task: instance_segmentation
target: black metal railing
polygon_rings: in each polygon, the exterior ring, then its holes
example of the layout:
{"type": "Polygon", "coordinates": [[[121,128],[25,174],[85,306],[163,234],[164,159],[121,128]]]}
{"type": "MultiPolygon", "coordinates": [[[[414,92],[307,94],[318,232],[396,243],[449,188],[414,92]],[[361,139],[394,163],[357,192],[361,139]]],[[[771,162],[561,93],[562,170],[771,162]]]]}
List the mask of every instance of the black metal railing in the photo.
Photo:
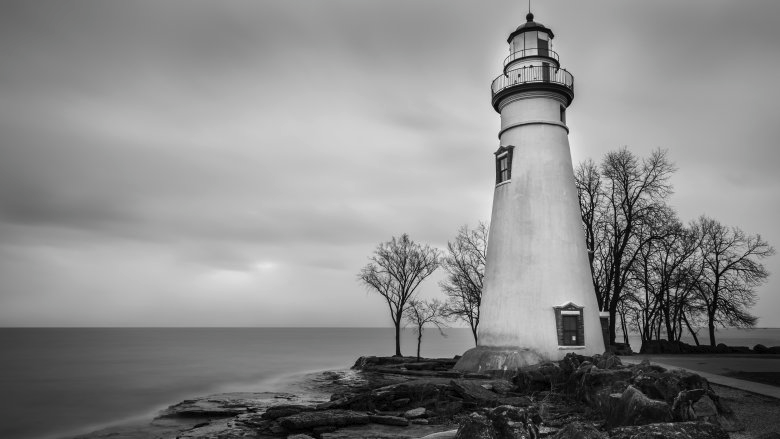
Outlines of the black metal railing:
{"type": "Polygon", "coordinates": [[[504,65],[505,67],[510,63],[518,59],[528,57],[532,57],[534,56],[551,58],[559,62],[559,57],[557,53],[551,50],[542,48],[533,48],[531,49],[526,49],[517,51],[510,54],[504,61],[504,65]]]}
{"type": "Polygon", "coordinates": [[[574,83],[573,75],[564,69],[553,66],[528,66],[508,71],[506,74],[503,74],[494,79],[491,85],[492,96],[494,97],[502,91],[511,87],[535,83],[548,83],[561,85],[569,89],[573,97],[574,83]]]}

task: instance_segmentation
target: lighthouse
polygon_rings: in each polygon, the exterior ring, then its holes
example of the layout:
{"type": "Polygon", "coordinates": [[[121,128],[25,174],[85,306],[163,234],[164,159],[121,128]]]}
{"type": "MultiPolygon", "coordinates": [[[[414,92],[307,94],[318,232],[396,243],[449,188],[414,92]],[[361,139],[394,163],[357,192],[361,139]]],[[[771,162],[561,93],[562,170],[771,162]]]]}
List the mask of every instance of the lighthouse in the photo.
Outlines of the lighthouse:
{"type": "Polygon", "coordinates": [[[605,351],[597,302],[593,287],[574,178],[565,113],[574,98],[574,76],[561,67],[559,56],[552,48],[554,35],[551,29],[534,20],[530,11],[524,23],[508,36],[509,56],[504,60],[503,72],[491,84],[492,106],[500,115],[499,145],[495,152],[495,183],[478,336],[478,345],[464,354],[454,368],[467,371],[507,370],[560,359],[570,352],[586,355],[600,354],[605,351]]]}

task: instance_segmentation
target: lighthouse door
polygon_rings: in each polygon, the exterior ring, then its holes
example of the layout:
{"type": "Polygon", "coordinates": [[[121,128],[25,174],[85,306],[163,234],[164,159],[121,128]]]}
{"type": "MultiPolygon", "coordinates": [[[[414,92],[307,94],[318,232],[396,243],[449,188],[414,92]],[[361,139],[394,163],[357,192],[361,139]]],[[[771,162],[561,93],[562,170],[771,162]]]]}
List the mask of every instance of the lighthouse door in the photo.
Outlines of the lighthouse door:
{"type": "Polygon", "coordinates": [[[550,64],[543,61],[542,66],[542,78],[543,82],[549,82],[550,80],[550,64]]]}

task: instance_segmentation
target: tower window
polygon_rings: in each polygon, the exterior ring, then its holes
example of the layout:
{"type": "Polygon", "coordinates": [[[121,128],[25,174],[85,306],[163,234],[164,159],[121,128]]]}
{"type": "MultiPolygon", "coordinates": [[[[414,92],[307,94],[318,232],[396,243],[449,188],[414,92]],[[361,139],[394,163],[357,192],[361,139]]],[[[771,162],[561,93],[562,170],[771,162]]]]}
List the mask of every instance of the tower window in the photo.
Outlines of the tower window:
{"type": "Polygon", "coordinates": [[[564,106],[560,106],[560,121],[564,124],[566,124],[566,109],[564,106]]]}
{"type": "Polygon", "coordinates": [[[584,346],[584,334],[583,307],[578,306],[571,302],[560,306],[554,307],[558,340],[559,346],[563,348],[570,347],[580,347],[584,346]]]}
{"type": "Polygon", "coordinates": [[[562,321],[563,345],[580,345],[578,334],[578,326],[579,316],[573,315],[562,315],[561,318],[562,321]]]}
{"type": "Polygon", "coordinates": [[[508,181],[511,179],[512,160],[513,150],[514,146],[502,146],[495,152],[496,160],[496,184],[508,181]]]}

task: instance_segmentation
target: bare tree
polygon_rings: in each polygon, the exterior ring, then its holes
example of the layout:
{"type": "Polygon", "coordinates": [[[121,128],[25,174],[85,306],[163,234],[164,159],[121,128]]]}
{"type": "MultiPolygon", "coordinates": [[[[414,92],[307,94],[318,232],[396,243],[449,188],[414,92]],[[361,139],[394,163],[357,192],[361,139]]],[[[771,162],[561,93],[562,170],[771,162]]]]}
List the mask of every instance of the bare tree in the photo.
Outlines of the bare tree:
{"type": "Polygon", "coordinates": [[[467,225],[460,228],[455,240],[447,243],[447,252],[441,262],[442,266],[447,272],[447,277],[438,284],[448,297],[445,312],[448,317],[460,318],[469,324],[476,346],[485,266],[488,234],[488,226],[481,221],[474,229],[469,229],[467,225]]]}
{"type": "Polygon", "coordinates": [[[755,325],[757,319],[747,311],[756,302],[755,288],[761,285],[769,275],[761,260],[774,254],[774,248],[762,239],[760,235],[748,235],[737,227],[728,227],[711,218],[702,215],[696,222],[702,233],[701,258],[703,266],[703,273],[697,285],[699,297],[705,306],[711,346],[715,346],[715,327],[718,323],[723,326],[751,327],[755,325]]]}
{"type": "Polygon", "coordinates": [[[639,318],[637,326],[643,341],[660,339],[663,331],[669,341],[678,341],[681,337],[686,315],[695,309],[693,293],[698,274],[695,269],[698,263],[696,256],[700,240],[695,228],[689,229],[684,227],[670,208],[666,208],[666,214],[657,216],[659,221],[651,226],[655,233],[659,238],[648,243],[640,252],[632,268],[634,280],[628,284],[634,289],[632,305],[638,307],[637,312],[639,318]]]}
{"type": "Polygon", "coordinates": [[[439,251],[427,245],[420,245],[411,240],[408,234],[404,234],[399,238],[393,237],[390,241],[379,244],[370,259],[370,263],[363,267],[358,275],[359,282],[363,283],[369,291],[374,291],[384,298],[388,306],[390,315],[395,327],[395,356],[401,356],[400,345],[400,331],[403,314],[408,302],[412,299],[421,282],[433,273],[439,266],[439,251]]]}
{"type": "Polygon", "coordinates": [[[417,335],[417,360],[420,361],[421,342],[425,324],[429,324],[434,325],[440,332],[442,336],[446,336],[441,327],[446,325],[444,320],[445,314],[445,304],[435,298],[429,301],[423,301],[415,299],[411,299],[407,307],[404,312],[404,316],[407,321],[415,326],[415,330],[417,335]]]}
{"type": "Polygon", "coordinates": [[[625,148],[607,153],[601,164],[597,179],[594,165],[587,162],[579,167],[575,174],[581,206],[585,210],[592,209],[593,213],[581,212],[585,223],[587,244],[592,252],[591,270],[600,308],[610,313],[610,344],[615,342],[615,328],[618,305],[632,291],[627,286],[631,280],[632,268],[644,247],[659,237],[652,225],[654,218],[663,209],[665,199],[673,192],[669,180],[675,169],[673,164],[668,160],[666,151],[656,150],[647,158],[641,160],[625,148]],[[587,232],[589,228],[593,229],[592,233],[587,232]]]}
{"type": "Polygon", "coordinates": [[[605,308],[603,301],[606,295],[603,290],[610,284],[605,278],[606,274],[605,268],[609,265],[609,256],[606,237],[606,224],[604,216],[607,212],[606,198],[600,171],[596,163],[589,159],[578,165],[575,171],[575,183],[578,193],[581,217],[585,233],[586,246],[588,251],[593,284],[600,310],[605,308]]]}

